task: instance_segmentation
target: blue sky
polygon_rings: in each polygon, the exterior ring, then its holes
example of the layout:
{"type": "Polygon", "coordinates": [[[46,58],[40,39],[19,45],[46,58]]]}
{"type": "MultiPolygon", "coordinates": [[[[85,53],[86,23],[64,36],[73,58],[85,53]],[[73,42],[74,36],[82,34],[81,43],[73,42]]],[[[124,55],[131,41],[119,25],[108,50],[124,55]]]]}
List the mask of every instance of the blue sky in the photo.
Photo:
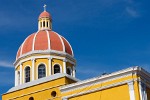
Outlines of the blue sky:
{"type": "Polygon", "coordinates": [[[150,13],[149,0],[14,0],[10,2],[10,0],[0,0],[0,30],[1,28],[0,37],[0,71],[0,94],[5,92],[14,85],[14,70],[13,63],[15,60],[16,53],[19,47],[26,37],[37,30],[37,20],[39,15],[43,10],[43,5],[46,4],[47,6],[47,10],[51,13],[53,20],[53,30],[57,32],[68,40],[72,46],[74,51],[75,57],[77,61],[77,78],[81,79],[85,79],[100,75],[104,72],[110,73],[116,71],[133,66],[137,65],[142,67],[150,71],[150,13]]]}

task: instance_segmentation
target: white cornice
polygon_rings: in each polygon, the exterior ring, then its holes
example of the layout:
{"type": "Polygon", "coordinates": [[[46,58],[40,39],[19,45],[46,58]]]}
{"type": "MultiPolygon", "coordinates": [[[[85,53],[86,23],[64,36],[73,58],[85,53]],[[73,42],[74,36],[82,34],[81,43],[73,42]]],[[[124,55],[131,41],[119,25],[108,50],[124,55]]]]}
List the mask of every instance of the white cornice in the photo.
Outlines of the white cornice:
{"type": "MultiPolygon", "coordinates": [[[[91,84],[98,84],[100,83],[109,81],[117,79],[124,77],[126,77],[132,75],[138,74],[139,72],[144,73],[150,74],[147,72],[146,72],[141,68],[137,66],[135,67],[133,67],[119,71],[106,75],[104,75],[97,77],[89,79],[75,83],[68,85],[64,86],[60,88],[61,92],[66,92],[78,89],[78,88],[82,88],[90,85],[91,84]]],[[[148,76],[149,78],[150,76],[150,75],[148,76]]]]}
{"type": "Polygon", "coordinates": [[[63,56],[68,58],[72,60],[71,61],[75,62],[76,60],[70,55],[69,54],[62,51],[50,50],[34,50],[36,51],[32,51],[22,55],[14,62],[14,66],[16,66],[19,61],[23,58],[25,58],[29,56],[31,56],[35,54],[43,54],[54,55],[57,54],[55,55],[62,57],[60,56],[64,57],[63,56]]]}
{"type": "Polygon", "coordinates": [[[37,80],[32,81],[27,83],[25,83],[21,85],[19,85],[10,89],[7,93],[8,93],[22,89],[37,85],[43,83],[57,79],[64,77],[66,77],[75,81],[79,81],[79,80],[66,74],[60,73],[58,73],[56,74],[42,78],[41,78],[37,80]]]}
{"type": "Polygon", "coordinates": [[[69,98],[70,98],[83,95],[86,94],[95,92],[106,89],[118,86],[126,84],[130,82],[137,81],[135,80],[127,80],[125,81],[116,83],[105,86],[99,87],[100,88],[96,88],[89,90],[85,91],[81,91],[81,92],[69,95],[68,95],[64,97],[62,97],[62,100],[69,100],[69,98]]]}

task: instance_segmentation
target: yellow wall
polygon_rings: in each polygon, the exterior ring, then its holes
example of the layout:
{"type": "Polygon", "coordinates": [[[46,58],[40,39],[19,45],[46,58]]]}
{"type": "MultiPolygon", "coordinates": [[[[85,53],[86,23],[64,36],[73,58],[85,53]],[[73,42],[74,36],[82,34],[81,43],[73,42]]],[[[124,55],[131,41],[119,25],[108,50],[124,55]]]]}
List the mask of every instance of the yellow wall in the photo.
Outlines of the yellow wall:
{"type": "Polygon", "coordinates": [[[64,77],[62,78],[61,78],[47,82],[43,83],[38,85],[32,86],[31,87],[16,91],[11,93],[5,94],[2,96],[2,100],[8,100],[14,98],[14,100],[27,100],[30,99],[28,98],[32,96],[36,99],[34,100],[47,100],[48,98],[52,98],[51,93],[52,91],[56,91],[57,92],[57,96],[55,100],[58,100],[56,99],[60,100],[61,94],[59,88],[61,86],[66,84],[66,79],[68,78],[64,77]]]}
{"type": "Polygon", "coordinates": [[[121,85],[123,86],[119,86],[112,88],[111,88],[101,91],[96,92],[83,95],[76,97],[68,99],[71,100],[130,100],[129,96],[129,92],[128,85],[121,85]]]}

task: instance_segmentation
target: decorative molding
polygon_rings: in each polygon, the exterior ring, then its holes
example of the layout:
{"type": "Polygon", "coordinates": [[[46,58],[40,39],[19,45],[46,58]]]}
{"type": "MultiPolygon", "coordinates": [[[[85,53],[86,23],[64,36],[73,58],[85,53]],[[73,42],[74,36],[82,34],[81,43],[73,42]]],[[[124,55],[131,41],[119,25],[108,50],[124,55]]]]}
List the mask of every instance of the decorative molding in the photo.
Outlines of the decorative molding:
{"type": "Polygon", "coordinates": [[[43,54],[54,55],[52,54],[56,55],[55,54],[59,56],[60,57],[65,57],[71,60],[71,61],[76,62],[76,60],[72,57],[74,56],[72,56],[67,53],[61,51],[51,50],[33,50],[35,51],[31,51],[27,53],[22,55],[14,62],[14,66],[16,66],[18,62],[22,59],[27,57],[31,55],[31,56],[35,54],[43,54]]]}
{"type": "Polygon", "coordinates": [[[35,58],[33,58],[32,61],[32,74],[31,72],[32,76],[32,81],[35,80],[35,58]]]}
{"type": "Polygon", "coordinates": [[[66,58],[64,62],[63,60],[63,73],[66,73],[66,58]]]}
{"type": "Polygon", "coordinates": [[[15,67],[16,70],[18,66],[21,61],[22,63],[32,59],[37,59],[42,58],[53,59],[54,58],[63,60],[64,59],[65,59],[72,64],[76,65],[74,64],[76,63],[74,59],[73,61],[68,59],[64,57],[54,56],[50,55],[52,56],[48,55],[45,55],[41,56],[33,56],[35,57],[32,56],[28,58],[26,58],[22,60],[21,60],[18,62],[16,62],[15,67]]]}
{"type": "Polygon", "coordinates": [[[66,86],[64,86],[60,88],[61,92],[67,92],[79,89],[79,88],[83,88],[89,86],[91,84],[96,83],[94,84],[99,84],[103,82],[106,82],[114,80],[125,77],[130,76],[132,76],[133,72],[137,71],[138,69],[138,67],[134,67],[130,68],[116,72],[106,75],[99,76],[94,78],[89,79],[76,83],[70,84],[66,86]]]}
{"type": "Polygon", "coordinates": [[[49,71],[49,75],[52,75],[52,57],[49,57],[48,59],[48,63],[49,69],[48,67],[49,71]]]}
{"type": "Polygon", "coordinates": [[[43,83],[58,79],[64,77],[66,77],[75,81],[79,81],[79,80],[66,74],[61,73],[57,73],[59,74],[56,74],[46,77],[36,80],[29,82],[25,84],[20,85],[12,88],[6,93],[5,94],[13,92],[19,90],[33,86],[43,83]]]}
{"type": "Polygon", "coordinates": [[[115,83],[110,85],[104,86],[97,88],[85,91],[77,93],[63,97],[62,96],[62,100],[68,100],[70,98],[83,95],[90,93],[96,92],[99,91],[106,89],[111,88],[122,85],[126,84],[133,81],[134,80],[126,80],[126,81],[115,83]]]}

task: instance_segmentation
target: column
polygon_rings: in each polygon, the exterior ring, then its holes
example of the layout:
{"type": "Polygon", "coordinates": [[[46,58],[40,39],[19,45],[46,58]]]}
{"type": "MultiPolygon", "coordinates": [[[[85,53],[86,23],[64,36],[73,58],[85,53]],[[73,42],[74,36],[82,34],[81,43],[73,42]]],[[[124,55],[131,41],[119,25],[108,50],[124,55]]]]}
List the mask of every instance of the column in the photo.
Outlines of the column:
{"type": "MultiPolygon", "coordinates": [[[[49,67],[48,65],[49,70],[49,75],[52,75],[52,63],[51,65],[52,61],[52,57],[49,57],[48,60],[49,65],[48,63],[49,67]]],[[[48,74],[48,71],[47,72],[48,74]]]]}
{"type": "Polygon", "coordinates": [[[141,82],[141,79],[139,82],[140,95],[141,100],[147,100],[147,98],[146,85],[145,84],[141,82]]]}
{"type": "Polygon", "coordinates": [[[18,79],[17,70],[15,70],[15,86],[19,85],[18,84],[18,79]]]}
{"type": "Polygon", "coordinates": [[[22,63],[20,63],[20,84],[24,83],[23,82],[23,77],[24,79],[23,74],[22,63]]]}
{"type": "Polygon", "coordinates": [[[31,72],[32,76],[32,81],[35,80],[35,58],[33,58],[32,60],[31,58],[32,64],[32,74],[31,72]]]}
{"type": "Polygon", "coordinates": [[[66,73],[66,64],[67,60],[65,58],[63,61],[63,73],[67,74],[66,73]]]}
{"type": "Polygon", "coordinates": [[[134,82],[132,81],[128,83],[129,88],[130,100],[135,100],[135,95],[134,86],[134,82]]]}
{"type": "Polygon", "coordinates": [[[75,76],[76,72],[75,74],[76,69],[75,71],[75,66],[73,66],[73,72],[72,73],[74,78],[75,76]]]}

